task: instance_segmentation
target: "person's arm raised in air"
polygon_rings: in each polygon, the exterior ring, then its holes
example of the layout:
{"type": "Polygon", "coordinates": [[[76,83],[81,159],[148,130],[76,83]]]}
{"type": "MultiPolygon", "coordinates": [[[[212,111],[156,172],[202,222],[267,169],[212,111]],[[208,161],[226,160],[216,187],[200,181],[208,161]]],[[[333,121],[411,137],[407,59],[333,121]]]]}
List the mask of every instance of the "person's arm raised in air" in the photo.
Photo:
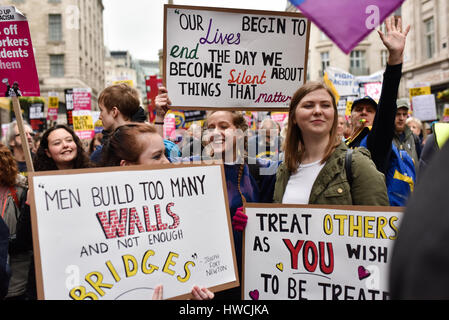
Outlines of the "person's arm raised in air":
{"type": "Polygon", "coordinates": [[[386,29],[386,33],[378,31],[380,38],[387,49],[389,54],[383,82],[381,94],[372,129],[367,139],[367,147],[371,153],[372,159],[379,171],[385,173],[388,166],[388,160],[391,148],[391,145],[394,134],[394,125],[397,108],[396,102],[402,71],[403,58],[407,35],[411,26],[407,26],[403,31],[401,18],[396,19],[393,17],[385,19],[386,29]]]}

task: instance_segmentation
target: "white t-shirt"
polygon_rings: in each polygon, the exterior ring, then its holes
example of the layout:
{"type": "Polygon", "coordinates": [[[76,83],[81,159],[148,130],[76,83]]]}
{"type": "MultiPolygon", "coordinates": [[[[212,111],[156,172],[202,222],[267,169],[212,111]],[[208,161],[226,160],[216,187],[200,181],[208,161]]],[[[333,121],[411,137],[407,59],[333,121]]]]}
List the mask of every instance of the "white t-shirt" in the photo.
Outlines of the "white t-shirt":
{"type": "Polygon", "coordinates": [[[311,191],[313,185],[320,171],[324,167],[325,163],[320,164],[320,160],[315,162],[307,164],[300,164],[298,169],[296,173],[290,176],[288,183],[286,187],[282,201],[283,204],[308,204],[311,191]]]}

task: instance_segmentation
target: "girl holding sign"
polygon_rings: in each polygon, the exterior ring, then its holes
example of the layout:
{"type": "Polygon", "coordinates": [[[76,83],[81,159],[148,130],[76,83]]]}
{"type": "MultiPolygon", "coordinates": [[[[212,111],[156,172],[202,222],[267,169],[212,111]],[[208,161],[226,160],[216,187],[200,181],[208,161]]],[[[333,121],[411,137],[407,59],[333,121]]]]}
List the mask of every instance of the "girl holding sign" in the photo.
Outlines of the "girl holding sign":
{"type": "MultiPolygon", "coordinates": [[[[234,242],[239,273],[241,276],[242,256],[242,229],[246,222],[247,218],[244,214],[242,208],[244,202],[265,203],[271,203],[273,198],[274,184],[278,162],[264,159],[248,159],[247,152],[248,124],[242,112],[234,111],[215,110],[208,113],[205,124],[206,130],[201,140],[205,143],[202,157],[190,157],[181,161],[207,161],[211,159],[222,160],[224,164],[225,176],[231,217],[233,221],[233,228],[234,242]]],[[[171,104],[167,89],[159,86],[159,93],[155,100],[156,120],[155,125],[163,126],[164,117],[171,104]]],[[[241,300],[241,288],[237,287],[217,294],[217,299],[226,299],[241,300]]],[[[162,135],[162,130],[160,126],[158,132],[162,135]]]]}
{"type": "Polygon", "coordinates": [[[291,99],[289,115],[288,131],[286,137],[285,160],[278,169],[274,195],[274,201],[278,203],[303,204],[354,205],[389,206],[384,175],[378,171],[370,158],[369,152],[363,148],[358,148],[353,151],[352,158],[347,157],[348,148],[337,136],[338,116],[335,98],[331,90],[319,82],[309,82],[297,90],[291,99]]]}
{"type": "MultiPolygon", "coordinates": [[[[100,163],[101,167],[114,166],[151,165],[162,164],[166,164],[170,163],[165,154],[165,147],[163,139],[157,132],[154,126],[146,123],[131,123],[117,127],[112,133],[104,146],[100,163]]],[[[206,288],[200,288],[195,285],[191,292],[193,300],[208,300],[214,298],[214,293],[206,288]]],[[[155,289],[152,300],[162,300],[163,296],[163,285],[158,285],[155,289]]]]}

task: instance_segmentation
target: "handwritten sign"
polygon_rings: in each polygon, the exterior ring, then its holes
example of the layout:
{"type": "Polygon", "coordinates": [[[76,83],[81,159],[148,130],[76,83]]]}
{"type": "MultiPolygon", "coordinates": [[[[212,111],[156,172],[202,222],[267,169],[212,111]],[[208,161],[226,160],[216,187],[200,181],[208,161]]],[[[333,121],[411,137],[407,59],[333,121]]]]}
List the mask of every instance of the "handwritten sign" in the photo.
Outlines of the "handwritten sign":
{"type": "Polygon", "coordinates": [[[165,5],[164,67],[164,80],[174,107],[183,109],[214,108],[229,108],[242,110],[257,109],[265,110],[286,109],[293,93],[305,82],[310,24],[307,19],[297,13],[258,11],[248,11],[236,9],[165,5]]]}
{"type": "Polygon", "coordinates": [[[12,6],[0,6],[0,70],[2,86],[0,90],[0,96],[4,97],[19,96],[32,96],[36,97],[40,96],[40,91],[39,82],[29,28],[28,22],[25,16],[12,6]]]}
{"type": "Polygon", "coordinates": [[[151,299],[154,287],[159,284],[164,285],[164,298],[187,298],[194,285],[209,287],[214,292],[238,286],[238,277],[224,181],[223,165],[210,165],[202,166],[193,164],[149,167],[138,166],[125,170],[121,168],[85,169],[32,174],[31,189],[33,195],[32,218],[38,292],[39,299],[147,299],[151,299]]]}
{"type": "Polygon", "coordinates": [[[332,299],[347,300],[377,300],[388,299],[388,268],[392,251],[392,246],[398,234],[398,229],[402,215],[400,208],[382,207],[332,207],[281,205],[269,205],[247,204],[245,209],[249,219],[245,231],[244,248],[243,299],[252,300],[281,299],[279,300],[295,299],[328,300],[332,299]]]}
{"type": "Polygon", "coordinates": [[[417,95],[412,97],[413,112],[414,116],[422,121],[432,121],[437,119],[436,104],[435,97],[432,93],[427,95],[417,95]]]}

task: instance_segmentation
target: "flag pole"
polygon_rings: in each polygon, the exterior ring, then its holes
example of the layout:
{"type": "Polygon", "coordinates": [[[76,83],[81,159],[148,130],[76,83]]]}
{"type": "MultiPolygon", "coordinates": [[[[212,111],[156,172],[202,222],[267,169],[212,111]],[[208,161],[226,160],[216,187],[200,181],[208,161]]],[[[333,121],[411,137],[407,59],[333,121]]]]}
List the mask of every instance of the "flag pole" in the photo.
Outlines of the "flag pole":
{"type": "Polygon", "coordinates": [[[22,143],[22,146],[24,154],[27,167],[27,172],[34,172],[34,167],[31,156],[31,152],[29,147],[28,140],[25,133],[23,119],[19,101],[19,98],[16,96],[12,96],[11,98],[18,128],[22,143]]]}

